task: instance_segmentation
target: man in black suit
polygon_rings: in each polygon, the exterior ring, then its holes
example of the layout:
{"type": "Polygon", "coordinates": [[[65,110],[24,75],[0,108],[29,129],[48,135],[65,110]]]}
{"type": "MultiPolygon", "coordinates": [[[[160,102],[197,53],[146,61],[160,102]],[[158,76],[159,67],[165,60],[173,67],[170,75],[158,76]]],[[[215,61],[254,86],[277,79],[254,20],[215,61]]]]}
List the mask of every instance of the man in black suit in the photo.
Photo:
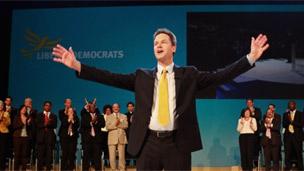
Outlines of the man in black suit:
{"type": "Polygon", "coordinates": [[[96,171],[97,170],[101,170],[102,139],[102,134],[101,130],[105,125],[105,121],[103,117],[97,109],[96,106],[96,100],[95,98],[93,102],[88,102],[81,112],[81,134],[82,138],[83,158],[83,166],[82,166],[85,171],[89,170],[90,166],[94,166],[96,171]]]}
{"type": "Polygon", "coordinates": [[[292,166],[292,162],[291,161],[293,156],[293,152],[295,152],[295,156],[297,161],[297,169],[299,170],[303,170],[303,159],[302,152],[303,132],[303,116],[302,112],[296,110],[296,102],[294,101],[289,101],[288,106],[288,110],[283,116],[283,126],[285,129],[284,136],[283,141],[284,139],[285,159],[285,164],[286,170],[290,170],[292,166]]]}
{"type": "Polygon", "coordinates": [[[225,69],[216,73],[211,73],[198,71],[195,67],[179,67],[173,63],[173,57],[176,51],[176,38],[174,34],[167,29],[158,29],[154,35],[154,53],[158,63],[157,67],[153,69],[138,69],[135,73],[127,74],[116,74],[108,71],[87,66],[81,63],[77,60],[71,46],[68,50],[59,45],[53,48],[54,61],[61,63],[77,71],[77,76],[81,78],[98,82],[135,92],[136,105],[136,109],[133,115],[132,124],[129,137],[128,152],[134,156],[138,154],[137,167],[138,170],[191,170],[191,152],[202,149],[202,145],[201,140],[196,113],[195,102],[195,95],[197,91],[204,89],[212,85],[218,85],[229,81],[244,72],[252,68],[255,61],[259,59],[263,52],[268,48],[267,39],[266,35],[259,35],[256,39],[252,38],[251,45],[251,50],[249,54],[225,69]]]}
{"type": "Polygon", "coordinates": [[[261,120],[262,114],[261,109],[255,106],[254,104],[254,100],[250,98],[249,98],[247,99],[246,100],[246,108],[242,109],[241,111],[241,115],[245,110],[246,109],[250,109],[251,113],[251,117],[254,117],[256,119],[257,125],[257,131],[256,129],[254,136],[255,134],[254,141],[255,141],[254,143],[255,149],[254,147],[253,161],[255,166],[259,165],[258,164],[259,153],[261,149],[260,142],[261,120]]]}
{"type": "Polygon", "coordinates": [[[72,100],[68,98],[64,100],[64,104],[65,108],[60,110],[59,111],[59,118],[61,122],[61,124],[58,133],[60,139],[61,153],[62,151],[61,158],[61,169],[64,170],[74,170],[75,168],[76,153],[77,147],[77,141],[79,134],[78,129],[80,125],[80,122],[76,112],[72,107],[72,100]]]}
{"type": "MultiPolygon", "coordinates": [[[[11,96],[7,96],[5,99],[4,104],[5,102],[5,108],[6,112],[8,112],[9,113],[11,122],[13,122],[15,117],[18,113],[18,109],[12,106],[12,104],[13,100],[11,96]]],[[[8,148],[6,148],[7,152],[6,150],[6,157],[11,158],[13,157],[13,134],[14,130],[13,128],[13,124],[10,124],[8,128],[9,128],[8,141],[8,148]]]]}
{"type": "MultiPolygon", "coordinates": [[[[64,100],[64,108],[59,110],[58,113],[59,118],[60,122],[61,122],[68,117],[68,112],[67,112],[69,108],[72,108],[72,100],[68,98],[64,100]]],[[[62,124],[59,128],[58,133],[58,135],[60,135],[62,130],[61,130],[62,128],[62,124]]],[[[77,115],[76,112],[77,111],[74,111],[76,115],[77,115]]]]}
{"type": "Polygon", "coordinates": [[[263,147],[266,170],[271,170],[271,161],[273,161],[273,170],[279,170],[280,148],[281,150],[281,136],[280,132],[281,128],[281,116],[275,113],[273,109],[269,108],[261,124],[261,130],[262,134],[261,143],[263,147]]]}
{"type": "MultiPolygon", "coordinates": [[[[127,112],[125,113],[126,117],[127,115],[128,127],[126,131],[127,135],[127,140],[129,137],[129,133],[133,118],[134,111],[135,109],[135,105],[134,103],[130,101],[131,102],[128,102],[126,106],[127,108],[127,112]]],[[[131,158],[133,158],[132,155],[130,155],[127,151],[126,155],[126,159],[127,159],[126,163],[127,167],[129,164],[130,166],[131,158]]],[[[136,165],[136,161],[134,159],[134,165],[136,165]]],[[[128,145],[129,144],[126,144],[126,150],[128,145]]]]}
{"type": "Polygon", "coordinates": [[[43,111],[38,114],[36,120],[37,135],[36,137],[37,149],[38,169],[39,170],[45,170],[42,168],[46,167],[46,170],[52,170],[53,152],[55,147],[56,139],[55,129],[57,128],[57,117],[52,111],[51,113],[52,105],[51,101],[45,101],[43,104],[43,111]]]}
{"type": "Polygon", "coordinates": [[[37,110],[33,108],[32,99],[30,97],[26,97],[24,101],[24,104],[26,108],[26,112],[29,117],[33,122],[31,124],[30,133],[31,131],[30,148],[28,148],[28,158],[29,162],[31,159],[31,163],[29,163],[33,165],[35,164],[36,156],[36,126],[35,122],[37,115],[37,110]]]}

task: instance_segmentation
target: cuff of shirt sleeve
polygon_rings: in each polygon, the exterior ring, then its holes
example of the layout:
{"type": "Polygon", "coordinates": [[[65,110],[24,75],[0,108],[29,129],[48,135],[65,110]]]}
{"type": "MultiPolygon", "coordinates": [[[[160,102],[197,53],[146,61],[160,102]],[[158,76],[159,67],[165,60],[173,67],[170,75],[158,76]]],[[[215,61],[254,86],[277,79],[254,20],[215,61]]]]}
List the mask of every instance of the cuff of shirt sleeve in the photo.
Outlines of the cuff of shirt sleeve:
{"type": "Polygon", "coordinates": [[[247,54],[246,56],[251,66],[254,66],[252,65],[256,62],[255,59],[254,59],[247,54]]]}

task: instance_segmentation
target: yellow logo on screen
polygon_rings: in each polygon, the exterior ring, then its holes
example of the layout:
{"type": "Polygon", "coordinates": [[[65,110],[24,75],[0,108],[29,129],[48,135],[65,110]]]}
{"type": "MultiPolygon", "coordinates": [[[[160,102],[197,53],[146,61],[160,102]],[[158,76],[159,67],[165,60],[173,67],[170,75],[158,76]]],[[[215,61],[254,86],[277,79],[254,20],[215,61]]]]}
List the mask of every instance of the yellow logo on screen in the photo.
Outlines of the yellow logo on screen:
{"type": "Polygon", "coordinates": [[[37,53],[41,52],[42,51],[50,51],[58,42],[59,44],[60,39],[53,40],[51,39],[47,36],[41,36],[34,32],[28,29],[29,30],[26,30],[24,37],[27,43],[27,48],[22,48],[20,51],[22,56],[27,58],[31,58],[35,55],[39,55],[37,53]]]}

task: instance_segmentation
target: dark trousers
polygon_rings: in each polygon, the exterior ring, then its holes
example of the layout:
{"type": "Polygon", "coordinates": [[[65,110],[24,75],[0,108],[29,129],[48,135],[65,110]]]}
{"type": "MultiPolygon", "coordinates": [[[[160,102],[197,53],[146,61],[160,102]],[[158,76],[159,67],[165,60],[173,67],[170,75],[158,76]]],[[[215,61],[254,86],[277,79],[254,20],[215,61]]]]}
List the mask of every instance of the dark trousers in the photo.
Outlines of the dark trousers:
{"type": "Polygon", "coordinates": [[[101,148],[103,153],[104,153],[104,160],[109,160],[108,144],[108,132],[102,132],[101,136],[102,136],[101,148]]]}
{"type": "Polygon", "coordinates": [[[38,166],[38,170],[43,170],[43,168],[45,165],[47,170],[52,170],[53,157],[54,147],[54,143],[51,143],[45,142],[43,143],[37,143],[37,152],[38,166]]]}
{"type": "Polygon", "coordinates": [[[285,166],[286,170],[290,170],[292,165],[291,162],[291,161],[294,156],[292,156],[293,152],[294,152],[297,162],[297,169],[299,170],[303,170],[303,164],[302,147],[302,140],[297,138],[295,135],[291,134],[285,134],[284,136],[284,140],[285,158],[285,166]]]}
{"type": "Polygon", "coordinates": [[[7,133],[0,133],[0,170],[4,170],[6,166],[6,160],[7,154],[8,142],[9,134],[7,133]]]}
{"type": "Polygon", "coordinates": [[[101,170],[101,155],[102,151],[101,147],[101,143],[95,140],[95,138],[91,136],[88,136],[88,137],[83,144],[83,169],[84,171],[89,170],[90,166],[90,164],[94,165],[96,171],[97,170],[101,170]]]}
{"type": "Polygon", "coordinates": [[[253,168],[253,161],[255,142],[256,138],[254,134],[241,134],[239,137],[240,152],[241,156],[241,164],[242,170],[252,170],[253,168]]]}
{"type": "Polygon", "coordinates": [[[14,157],[14,168],[15,170],[19,170],[20,166],[22,166],[22,170],[26,170],[26,166],[29,162],[29,154],[28,154],[30,146],[30,138],[28,137],[14,137],[13,141],[14,157]]]}
{"type": "Polygon", "coordinates": [[[77,138],[75,137],[64,137],[63,139],[62,137],[60,141],[62,154],[61,159],[61,169],[64,170],[71,170],[75,169],[76,152],[77,146],[77,138]]]}
{"type": "Polygon", "coordinates": [[[271,170],[271,160],[273,163],[273,170],[279,170],[280,151],[281,147],[280,145],[272,145],[271,140],[269,139],[267,139],[267,141],[265,145],[263,147],[264,157],[266,170],[271,170]]]}
{"type": "Polygon", "coordinates": [[[144,143],[142,150],[139,155],[139,157],[137,161],[137,170],[141,171],[154,170],[191,170],[191,152],[187,153],[181,152],[178,148],[177,150],[176,144],[174,140],[174,133],[172,136],[164,137],[157,137],[156,135],[149,133],[150,134],[145,141],[145,145],[144,143]]]}

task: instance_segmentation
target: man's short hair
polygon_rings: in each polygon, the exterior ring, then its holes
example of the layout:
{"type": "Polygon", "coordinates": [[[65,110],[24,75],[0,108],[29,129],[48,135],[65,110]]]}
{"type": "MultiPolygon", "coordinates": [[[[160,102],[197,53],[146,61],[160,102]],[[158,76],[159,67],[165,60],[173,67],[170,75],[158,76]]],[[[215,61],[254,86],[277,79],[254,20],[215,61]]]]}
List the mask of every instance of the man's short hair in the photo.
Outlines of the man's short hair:
{"type": "Polygon", "coordinates": [[[249,101],[255,102],[254,101],[254,99],[252,98],[248,98],[247,97],[246,102],[249,101]]]}
{"type": "Polygon", "coordinates": [[[156,30],[153,36],[153,40],[155,40],[156,36],[160,34],[165,34],[169,36],[171,41],[172,45],[176,46],[177,42],[177,40],[175,34],[173,32],[166,28],[160,28],[156,30]]]}
{"type": "Polygon", "coordinates": [[[48,105],[52,106],[52,102],[48,100],[46,100],[45,102],[44,100],[43,106],[45,106],[46,104],[50,104],[48,105]]]}
{"type": "Polygon", "coordinates": [[[267,106],[274,106],[272,107],[276,108],[276,105],[272,103],[271,103],[267,106]]]}
{"type": "Polygon", "coordinates": [[[135,104],[134,103],[130,101],[130,102],[127,103],[126,107],[129,107],[127,106],[132,105],[134,108],[135,104]]]}

